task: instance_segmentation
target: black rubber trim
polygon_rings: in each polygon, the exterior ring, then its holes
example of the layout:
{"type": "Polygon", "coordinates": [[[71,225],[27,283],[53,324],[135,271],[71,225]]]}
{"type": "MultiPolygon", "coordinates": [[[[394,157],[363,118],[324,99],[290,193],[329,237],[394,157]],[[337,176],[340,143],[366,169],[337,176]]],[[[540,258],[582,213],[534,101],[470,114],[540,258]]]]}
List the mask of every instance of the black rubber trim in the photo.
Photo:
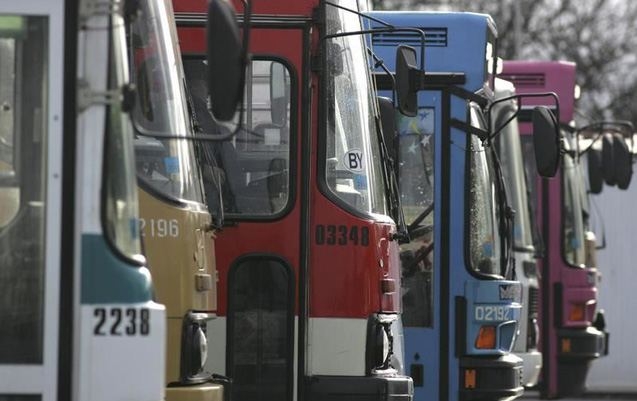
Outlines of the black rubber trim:
{"type": "Polygon", "coordinates": [[[73,392],[72,377],[74,356],[73,352],[74,300],[74,275],[75,207],[76,145],[77,129],[76,125],[77,61],[78,5],[72,1],[68,1],[65,6],[64,25],[64,78],[63,88],[64,94],[63,117],[63,144],[62,187],[61,234],[60,287],[59,322],[59,335],[57,373],[57,400],[71,400],[73,392]]]}
{"type": "Polygon", "coordinates": [[[450,114],[450,103],[451,97],[448,91],[444,90],[441,93],[441,143],[442,149],[441,154],[442,180],[440,213],[441,219],[440,228],[441,232],[440,259],[440,266],[445,266],[440,272],[440,325],[439,370],[439,400],[449,400],[449,362],[450,312],[450,270],[449,266],[450,254],[450,182],[451,160],[450,114]]]}
{"type": "Polygon", "coordinates": [[[365,401],[411,401],[413,396],[413,382],[411,377],[405,376],[313,376],[308,378],[308,396],[309,401],[344,401],[348,400],[365,401]]]}

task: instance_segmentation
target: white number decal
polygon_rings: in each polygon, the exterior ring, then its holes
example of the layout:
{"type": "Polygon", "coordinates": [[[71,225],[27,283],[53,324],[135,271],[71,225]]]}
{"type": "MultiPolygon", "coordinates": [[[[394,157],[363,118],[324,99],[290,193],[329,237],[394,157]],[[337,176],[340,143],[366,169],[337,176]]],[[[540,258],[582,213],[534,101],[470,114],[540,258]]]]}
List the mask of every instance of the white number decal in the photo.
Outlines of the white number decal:
{"type": "Polygon", "coordinates": [[[140,219],[140,230],[143,237],[147,234],[151,237],[156,237],[160,238],[169,237],[175,237],[175,238],[179,236],[179,225],[177,220],[175,219],[168,220],[164,219],[149,219],[148,222],[144,219],[140,219]],[[148,230],[148,234],[145,230],[147,226],[148,230]]]}
{"type": "Polygon", "coordinates": [[[476,321],[506,321],[511,319],[511,308],[504,306],[476,306],[475,309],[474,317],[476,321]]]}

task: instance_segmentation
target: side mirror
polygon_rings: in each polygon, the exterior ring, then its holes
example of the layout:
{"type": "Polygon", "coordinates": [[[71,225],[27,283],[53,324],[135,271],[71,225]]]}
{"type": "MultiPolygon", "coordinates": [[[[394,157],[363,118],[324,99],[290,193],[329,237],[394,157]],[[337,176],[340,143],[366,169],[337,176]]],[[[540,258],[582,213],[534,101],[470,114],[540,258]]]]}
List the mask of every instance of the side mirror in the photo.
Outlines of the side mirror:
{"type": "Polygon", "coordinates": [[[287,121],[287,109],[289,94],[289,88],[288,84],[289,80],[287,73],[286,67],[280,63],[275,61],[271,63],[270,70],[270,91],[271,113],[271,119],[272,123],[280,127],[285,126],[287,121]]]}
{"type": "Polygon", "coordinates": [[[549,108],[542,106],[538,106],[533,110],[532,117],[535,158],[538,174],[543,177],[554,177],[560,162],[560,133],[558,124],[556,118],[549,108]]]}
{"type": "Polygon", "coordinates": [[[591,148],[586,154],[587,156],[587,165],[589,184],[589,189],[592,194],[598,194],[602,192],[604,182],[602,168],[602,154],[601,150],[591,148]]]}
{"type": "Polygon", "coordinates": [[[612,135],[607,133],[602,136],[602,171],[604,180],[607,185],[612,186],[616,185],[615,168],[613,159],[613,155],[614,151],[613,146],[614,139],[612,135]]]}
{"type": "Polygon", "coordinates": [[[397,47],[396,56],[396,71],[395,76],[398,105],[399,111],[406,116],[413,117],[417,116],[417,87],[415,82],[413,82],[411,71],[418,70],[416,56],[416,50],[408,46],[401,45],[397,47]]]}
{"type": "Polygon", "coordinates": [[[632,155],[623,137],[619,134],[615,134],[613,144],[613,158],[616,183],[619,189],[626,190],[629,186],[632,176],[632,155]]]}
{"type": "Polygon", "coordinates": [[[223,121],[230,121],[234,116],[237,108],[242,99],[245,76],[245,62],[244,51],[241,44],[239,32],[234,11],[230,4],[222,0],[211,0],[208,5],[207,38],[207,58],[209,69],[208,86],[212,109],[211,110],[216,119],[223,121]]]}
{"type": "Polygon", "coordinates": [[[396,158],[396,150],[397,128],[395,114],[395,108],[391,99],[384,97],[378,97],[378,100],[384,141],[390,158],[393,160],[392,168],[395,168],[396,158]]]}

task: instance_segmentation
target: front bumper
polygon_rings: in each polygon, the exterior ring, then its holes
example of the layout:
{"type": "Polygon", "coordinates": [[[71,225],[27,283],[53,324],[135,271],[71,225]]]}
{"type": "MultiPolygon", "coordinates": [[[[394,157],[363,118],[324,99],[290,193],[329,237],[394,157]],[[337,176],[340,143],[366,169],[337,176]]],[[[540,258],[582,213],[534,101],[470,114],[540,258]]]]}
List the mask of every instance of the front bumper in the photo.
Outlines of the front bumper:
{"type": "Polygon", "coordinates": [[[411,377],[405,376],[395,375],[393,376],[367,376],[363,377],[345,376],[313,376],[308,379],[309,383],[309,401],[341,401],[354,399],[358,401],[411,401],[413,398],[413,382],[411,377]]]}
{"type": "Polygon", "coordinates": [[[464,401],[479,401],[486,400],[495,401],[510,400],[518,397],[523,394],[524,389],[522,385],[522,376],[523,360],[512,354],[502,356],[496,357],[464,357],[460,358],[460,369],[459,400],[464,401]]]}
{"type": "Polygon", "coordinates": [[[533,350],[528,352],[522,353],[514,353],[518,356],[523,359],[523,366],[522,371],[523,375],[522,380],[522,385],[525,387],[534,387],[538,382],[541,370],[542,364],[542,355],[538,350],[533,350]]]}
{"type": "Polygon", "coordinates": [[[224,393],[228,390],[224,389],[224,384],[209,382],[201,384],[184,386],[170,386],[166,388],[166,392],[165,401],[224,401],[224,393]]]}
{"type": "Polygon", "coordinates": [[[604,355],[607,350],[608,338],[607,334],[593,327],[588,327],[584,329],[558,329],[558,391],[560,396],[581,395],[585,390],[586,378],[592,361],[604,355]]]}

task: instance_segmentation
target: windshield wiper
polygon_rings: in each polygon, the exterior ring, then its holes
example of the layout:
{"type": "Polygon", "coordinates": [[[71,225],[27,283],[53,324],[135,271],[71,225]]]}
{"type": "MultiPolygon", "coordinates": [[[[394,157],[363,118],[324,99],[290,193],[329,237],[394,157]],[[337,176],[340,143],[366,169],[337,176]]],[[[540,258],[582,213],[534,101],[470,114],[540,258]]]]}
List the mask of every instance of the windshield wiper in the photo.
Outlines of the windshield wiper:
{"type": "Polygon", "coordinates": [[[407,230],[410,234],[410,235],[418,228],[420,224],[434,209],[434,202],[432,202],[424,211],[420,213],[412,223],[408,226],[407,225],[407,230]]]}

